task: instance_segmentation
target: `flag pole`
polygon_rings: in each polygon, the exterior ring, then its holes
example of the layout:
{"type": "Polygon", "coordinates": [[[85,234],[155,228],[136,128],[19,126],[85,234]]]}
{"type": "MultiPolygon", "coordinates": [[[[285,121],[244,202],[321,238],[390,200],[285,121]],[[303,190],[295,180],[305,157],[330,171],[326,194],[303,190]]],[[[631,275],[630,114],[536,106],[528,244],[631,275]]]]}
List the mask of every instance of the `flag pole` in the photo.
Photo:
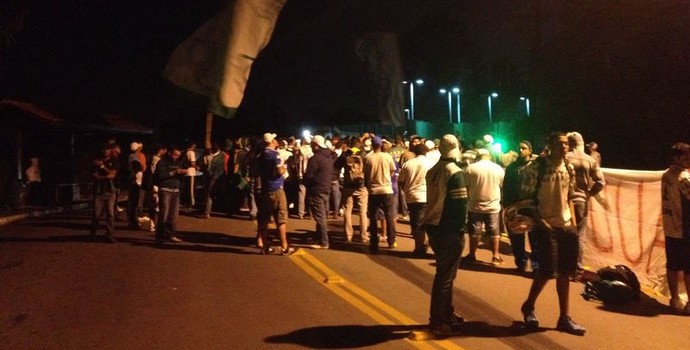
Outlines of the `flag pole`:
{"type": "Polygon", "coordinates": [[[211,112],[207,112],[206,115],[205,133],[204,142],[205,148],[211,148],[211,137],[212,131],[213,117],[213,113],[211,112]]]}

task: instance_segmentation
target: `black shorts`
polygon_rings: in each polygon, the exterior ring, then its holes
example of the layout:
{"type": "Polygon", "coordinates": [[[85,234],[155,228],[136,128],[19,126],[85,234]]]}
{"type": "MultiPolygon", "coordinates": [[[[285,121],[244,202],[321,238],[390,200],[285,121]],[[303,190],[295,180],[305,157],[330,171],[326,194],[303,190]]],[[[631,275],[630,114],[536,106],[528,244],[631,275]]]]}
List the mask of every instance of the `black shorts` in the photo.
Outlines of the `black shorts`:
{"type": "Polygon", "coordinates": [[[690,274],[690,239],[675,238],[669,237],[665,237],[665,241],[667,264],[667,270],[672,271],[683,271],[687,274],[690,274]]]}
{"type": "Polygon", "coordinates": [[[559,275],[575,275],[577,271],[577,263],[579,247],[577,231],[575,227],[555,228],[551,231],[541,227],[537,227],[534,233],[536,236],[539,268],[538,273],[538,277],[553,278],[559,275]]]}

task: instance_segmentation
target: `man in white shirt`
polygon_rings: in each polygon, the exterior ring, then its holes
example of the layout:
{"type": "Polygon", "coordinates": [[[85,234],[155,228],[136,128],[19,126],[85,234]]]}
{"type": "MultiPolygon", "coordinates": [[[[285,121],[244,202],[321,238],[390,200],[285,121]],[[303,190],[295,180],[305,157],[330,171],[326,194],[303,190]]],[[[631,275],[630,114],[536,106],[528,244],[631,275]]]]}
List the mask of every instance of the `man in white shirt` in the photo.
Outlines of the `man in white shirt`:
{"type": "Polygon", "coordinates": [[[424,215],[427,199],[427,188],[425,176],[432,165],[426,158],[427,146],[420,144],[412,146],[412,151],[415,153],[416,157],[407,161],[402,167],[398,180],[398,184],[405,195],[405,200],[409,211],[411,232],[415,242],[413,256],[418,257],[425,257],[428,249],[428,243],[425,231],[421,220],[424,215]]]}
{"type": "Polygon", "coordinates": [[[372,145],[373,151],[366,158],[364,169],[365,181],[369,196],[368,205],[368,210],[370,221],[370,251],[374,254],[378,253],[378,247],[379,239],[377,234],[378,230],[376,217],[378,208],[382,209],[385,216],[387,240],[390,248],[396,248],[396,223],[395,219],[394,194],[391,177],[395,170],[395,164],[392,156],[388,153],[381,151],[383,141],[380,137],[376,136],[372,140],[372,145]]]}
{"type": "Polygon", "coordinates": [[[503,168],[491,160],[491,155],[487,149],[481,148],[476,151],[480,160],[469,165],[465,172],[465,180],[468,192],[468,232],[470,236],[470,250],[468,255],[464,258],[465,262],[476,262],[476,252],[481,235],[483,224],[485,233],[491,237],[492,259],[492,264],[497,265],[503,264],[503,260],[499,253],[500,233],[501,190],[505,172],[503,168]]]}

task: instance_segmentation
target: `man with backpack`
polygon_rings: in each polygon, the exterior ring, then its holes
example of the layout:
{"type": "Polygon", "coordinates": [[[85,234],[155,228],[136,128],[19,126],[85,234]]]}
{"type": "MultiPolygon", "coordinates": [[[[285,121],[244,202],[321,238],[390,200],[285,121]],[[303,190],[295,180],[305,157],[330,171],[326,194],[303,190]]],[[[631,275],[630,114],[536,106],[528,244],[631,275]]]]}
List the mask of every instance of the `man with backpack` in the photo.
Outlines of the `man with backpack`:
{"type": "Polygon", "coordinates": [[[557,330],[576,335],[584,335],[586,329],[574,322],[569,316],[569,297],[570,277],[577,272],[578,243],[577,230],[572,205],[572,199],[575,183],[574,169],[565,159],[569,146],[568,137],[563,132],[553,132],[548,137],[549,154],[538,159],[524,169],[521,186],[522,198],[532,198],[536,203],[536,208],[533,212],[537,226],[534,230],[537,240],[539,270],[535,273],[528,297],[522,305],[521,310],[526,327],[531,330],[537,330],[539,323],[535,311],[535,303],[549,279],[556,278],[556,288],[559,302],[560,316],[557,323],[557,330]]]}
{"type": "Polygon", "coordinates": [[[345,145],[341,154],[335,163],[335,168],[340,169],[344,169],[344,176],[342,196],[342,201],[344,208],[343,218],[346,236],[348,242],[352,241],[354,232],[352,220],[352,213],[355,203],[359,207],[360,229],[360,236],[363,243],[369,242],[367,209],[368,211],[368,192],[364,182],[364,159],[360,149],[361,145],[361,141],[357,137],[353,137],[349,143],[342,141],[345,145]]]}

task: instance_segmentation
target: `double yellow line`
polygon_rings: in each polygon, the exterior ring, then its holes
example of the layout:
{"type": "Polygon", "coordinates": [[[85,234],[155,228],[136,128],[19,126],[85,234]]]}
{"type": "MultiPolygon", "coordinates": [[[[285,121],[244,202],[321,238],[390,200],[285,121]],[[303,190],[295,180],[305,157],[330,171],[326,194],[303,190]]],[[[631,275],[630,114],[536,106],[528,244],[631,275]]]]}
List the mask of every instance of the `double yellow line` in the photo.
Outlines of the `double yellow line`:
{"type": "MultiPolygon", "coordinates": [[[[319,283],[338,296],[380,324],[387,325],[391,324],[409,326],[419,324],[399,311],[352,283],[344,279],[315,257],[301,249],[291,256],[293,262],[319,283]]],[[[462,348],[450,341],[446,340],[436,340],[428,342],[412,340],[407,336],[406,341],[413,346],[420,349],[447,349],[462,350],[462,348]]],[[[431,338],[426,330],[418,331],[413,331],[417,338],[426,340],[431,338]]]]}

